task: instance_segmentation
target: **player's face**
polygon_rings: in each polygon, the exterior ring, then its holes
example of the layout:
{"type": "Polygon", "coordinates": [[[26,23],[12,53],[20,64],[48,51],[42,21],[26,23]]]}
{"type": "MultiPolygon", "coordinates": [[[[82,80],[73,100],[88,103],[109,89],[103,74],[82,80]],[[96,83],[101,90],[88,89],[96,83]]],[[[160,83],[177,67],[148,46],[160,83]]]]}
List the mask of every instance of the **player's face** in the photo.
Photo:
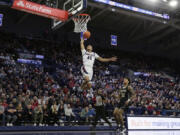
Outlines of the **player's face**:
{"type": "Polygon", "coordinates": [[[123,82],[125,85],[129,83],[128,79],[126,78],[125,77],[123,82]]]}
{"type": "Polygon", "coordinates": [[[92,52],[93,49],[91,45],[88,45],[87,47],[87,51],[90,52],[92,52]]]}

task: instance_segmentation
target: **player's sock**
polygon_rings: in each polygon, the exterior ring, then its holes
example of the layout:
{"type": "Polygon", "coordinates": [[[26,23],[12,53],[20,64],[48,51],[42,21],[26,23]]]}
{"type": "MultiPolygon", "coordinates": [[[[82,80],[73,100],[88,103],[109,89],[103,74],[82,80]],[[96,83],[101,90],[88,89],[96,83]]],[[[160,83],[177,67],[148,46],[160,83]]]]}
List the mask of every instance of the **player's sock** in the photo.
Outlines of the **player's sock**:
{"type": "Polygon", "coordinates": [[[121,127],[120,124],[117,124],[116,132],[120,132],[121,131],[121,127]]]}
{"type": "Polygon", "coordinates": [[[126,132],[126,130],[125,126],[121,126],[121,132],[126,132]]]}

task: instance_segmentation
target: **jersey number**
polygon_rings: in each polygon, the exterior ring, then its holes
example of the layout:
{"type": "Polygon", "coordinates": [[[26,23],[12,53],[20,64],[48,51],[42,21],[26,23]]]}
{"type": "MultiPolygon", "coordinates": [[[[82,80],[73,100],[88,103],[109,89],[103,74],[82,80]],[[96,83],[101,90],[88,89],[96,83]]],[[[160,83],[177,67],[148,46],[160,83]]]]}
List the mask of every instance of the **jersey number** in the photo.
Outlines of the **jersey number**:
{"type": "Polygon", "coordinates": [[[121,93],[121,97],[124,98],[125,97],[125,93],[121,93]]]}
{"type": "Polygon", "coordinates": [[[87,59],[92,60],[92,56],[88,56],[87,59]]]}

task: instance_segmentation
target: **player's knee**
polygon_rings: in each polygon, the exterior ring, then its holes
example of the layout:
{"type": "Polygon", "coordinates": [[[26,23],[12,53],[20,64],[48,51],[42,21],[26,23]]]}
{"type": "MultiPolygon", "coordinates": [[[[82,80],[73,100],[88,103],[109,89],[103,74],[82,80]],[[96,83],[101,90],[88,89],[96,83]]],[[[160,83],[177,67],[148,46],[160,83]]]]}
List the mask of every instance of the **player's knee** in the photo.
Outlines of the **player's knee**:
{"type": "Polygon", "coordinates": [[[115,117],[118,113],[118,110],[120,109],[116,108],[115,107],[113,114],[115,117]]]}
{"type": "Polygon", "coordinates": [[[88,76],[84,76],[86,77],[84,78],[86,82],[89,82],[90,80],[88,76]]]}
{"type": "Polygon", "coordinates": [[[120,116],[121,115],[123,114],[123,110],[121,108],[119,111],[120,116]]]}

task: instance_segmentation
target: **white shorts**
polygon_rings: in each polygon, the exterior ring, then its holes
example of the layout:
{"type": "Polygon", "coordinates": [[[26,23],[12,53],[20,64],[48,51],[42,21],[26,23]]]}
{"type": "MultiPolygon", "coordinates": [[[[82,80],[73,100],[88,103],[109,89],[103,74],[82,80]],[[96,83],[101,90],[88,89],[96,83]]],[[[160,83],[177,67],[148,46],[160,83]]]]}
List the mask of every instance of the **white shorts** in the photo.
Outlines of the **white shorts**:
{"type": "Polygon", "coordinates": [[[81,68],[81,72],[83,76],[84,79],[86,76],[90,79],[88,80],[91,81],[93,76],[93,70],[89,68],[87,68],[83,66],[81,68]]]}

